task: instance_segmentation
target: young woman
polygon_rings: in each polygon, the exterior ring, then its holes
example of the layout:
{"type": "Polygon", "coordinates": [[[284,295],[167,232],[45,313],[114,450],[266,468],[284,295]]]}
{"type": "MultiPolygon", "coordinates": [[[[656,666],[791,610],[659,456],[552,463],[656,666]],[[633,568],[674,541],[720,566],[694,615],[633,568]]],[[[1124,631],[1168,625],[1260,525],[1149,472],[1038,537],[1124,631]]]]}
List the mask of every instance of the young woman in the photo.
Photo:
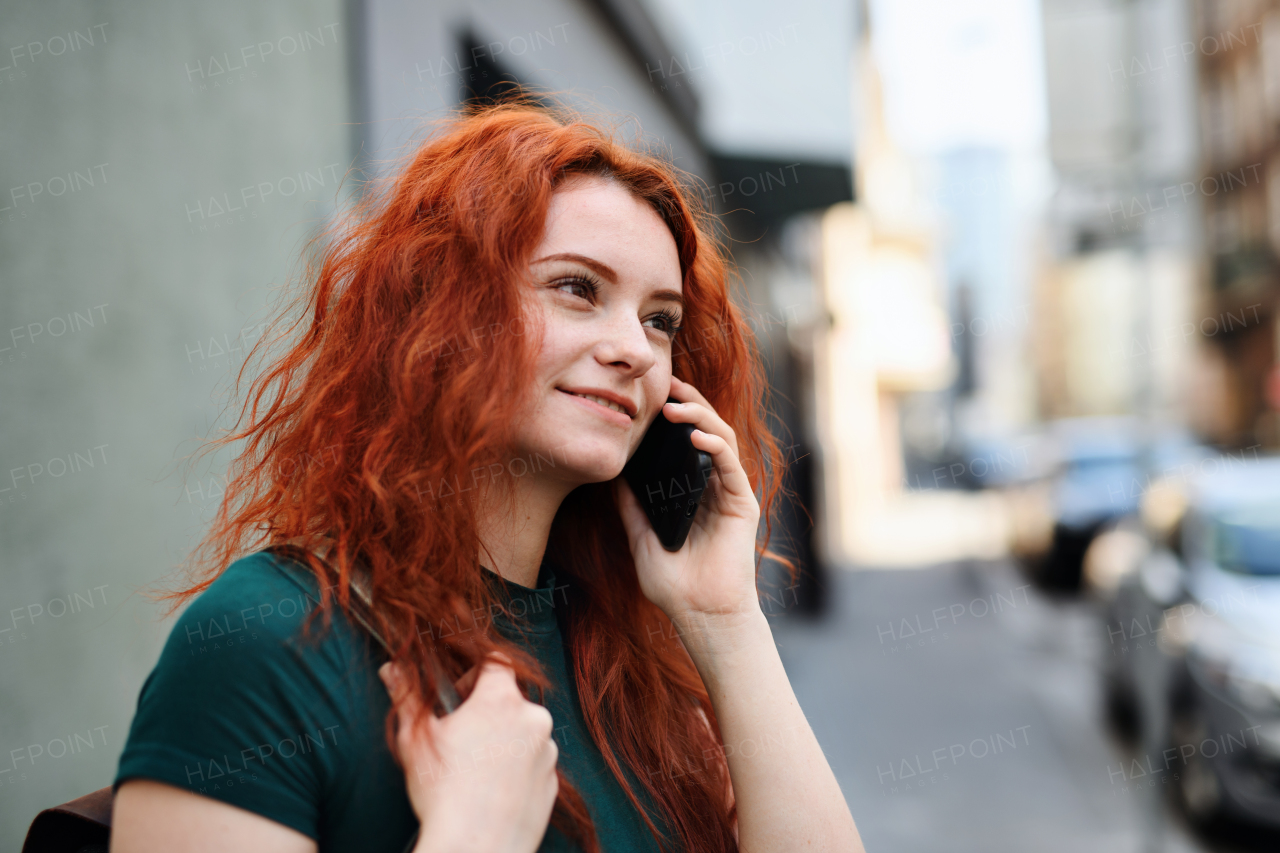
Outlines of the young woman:
{"type": "Polygon", "coordinates": [[[441,851],[858,851],[862,846],[844,798],[792,692],[757,598],[758,522],[778,491],[779,449],[760,420],[766,389],[708,222],[670,167],[591,126],[527,106],[507,105],[455,118],[323,250],[310,282],[300,336],[252,385],[234,440],[246,441],[201,556],[207,575],[174,599],[189,601],[142,693],[117,776],[112,851],[389,851],[441,851]],[[682,549],[666,552],[620,473],[655,417],[696,426],[692,442],[715,460],[706,500],[682,549]],[[357,571],[370,582],[376,627],[393,649],[389,663],[352,619],[350,581],[357,571]],[[466,699],[451,715],[433,715],[439,671],[466,699]],[[325,560],[273,547],[289,542],[332,545],[325,560]]]}

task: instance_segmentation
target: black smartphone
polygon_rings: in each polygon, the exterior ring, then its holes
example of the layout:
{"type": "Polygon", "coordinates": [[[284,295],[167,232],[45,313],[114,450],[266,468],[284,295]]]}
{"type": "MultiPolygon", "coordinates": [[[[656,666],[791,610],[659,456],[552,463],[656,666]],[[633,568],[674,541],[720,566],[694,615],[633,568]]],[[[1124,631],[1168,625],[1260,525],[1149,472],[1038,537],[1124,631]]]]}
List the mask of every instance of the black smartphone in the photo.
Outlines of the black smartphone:
{"type": "MultiPolygon", "coordinates": [[[[636,451],[623,470],[623,475],[642,506],[664,548],[669,551],[678,551],[683,545],[690,530],[713,467],[711,456],[693,446],[690,436],[696,427],[690,424],[669,422],[660,410],[636,451]]],[[[667,402],[680,402],[669,397],[667,402]]]]}

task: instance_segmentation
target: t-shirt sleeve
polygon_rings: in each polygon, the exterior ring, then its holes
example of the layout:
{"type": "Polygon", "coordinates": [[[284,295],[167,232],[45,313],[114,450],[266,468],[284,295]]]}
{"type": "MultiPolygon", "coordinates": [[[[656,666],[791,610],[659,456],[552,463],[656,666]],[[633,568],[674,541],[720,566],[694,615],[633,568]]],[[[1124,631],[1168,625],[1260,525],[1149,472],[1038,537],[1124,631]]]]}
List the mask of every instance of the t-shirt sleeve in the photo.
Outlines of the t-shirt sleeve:
{"type": "Polygon", "coordinates": [[[131,778],[150,778],[254,812],[318,839],[326,791],[339,764],[341,750],[351,742],[350,703],[343,693],[343,645],[317,615],[307,636],[300,631],[308,613],[315,609],[318,592],[284,570],[276,557],[263,553],[236,561],[183,612],[165,644],[159,662],[144,683],[113,787],[131,778]]]}

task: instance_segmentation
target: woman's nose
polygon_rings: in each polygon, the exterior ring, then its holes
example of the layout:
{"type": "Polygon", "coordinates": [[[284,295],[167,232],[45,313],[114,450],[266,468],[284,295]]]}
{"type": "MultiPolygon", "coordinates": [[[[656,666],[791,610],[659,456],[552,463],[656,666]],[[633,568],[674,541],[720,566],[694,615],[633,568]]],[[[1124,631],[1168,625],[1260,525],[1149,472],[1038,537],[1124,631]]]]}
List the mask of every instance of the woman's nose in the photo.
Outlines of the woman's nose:
{"type": "Polygon", "coordinates": [[[656,359],[648,334],[638,317],[633,312],[606,324],[601,331],[601,336],[597,344],[596,353],[598,360],[607,365],[626,366],[633,375],[642,375],[655,363],[656,359]]]}

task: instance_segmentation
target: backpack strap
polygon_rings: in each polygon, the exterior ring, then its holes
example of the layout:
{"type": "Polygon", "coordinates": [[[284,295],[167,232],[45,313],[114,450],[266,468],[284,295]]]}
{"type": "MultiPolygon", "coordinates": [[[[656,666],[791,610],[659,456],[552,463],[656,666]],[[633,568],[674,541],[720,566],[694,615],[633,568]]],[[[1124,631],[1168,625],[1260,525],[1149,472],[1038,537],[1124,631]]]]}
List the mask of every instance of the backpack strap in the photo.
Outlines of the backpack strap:
{"type": "MultiPolygon", "coordinates": [[[[352,594],[350,601],[350,613],[353,618],[390,657],[392,652],[388,643],[377,628],[374,616],[375,608],[370,577],[366,567],[358,561],[353,561],[349,583],[352,594]]],[[[461,703],[461,699],[452,680],[445,671],[436,656],[428,650],[428,657],[437,686],[437,698],[445,714],[452,713],[461,703]]],[[[281,543],[273,548],[290,548],[310,552],[326,565],[331,566],[328,560],[333,551],[334,541],[328,537],[308,541],[300,536],[281,543]]]]}
{"type": "MultiPolygon", "coordinates": [[[[353,561],[349,583],[352,594],[350,601],[350,613],[357,623],[391,656],[391,650],[389,644],[376,627],[373,615],[375,611],[371,580],[365,566],[358,561],[353,561]]],[[[444,670],[435,654],[428,650],[427,656],[432,668],[437,687],[437,698],[445,714],[452,713],[462,702],[452,680],[444,670]]],[[[325,537],[311,543],[296,538],[281,544],[287,547],[308,550],[327,566],[334,542],[330,538],[325,537]]],[[[420,827],[414,831],[404,848],[404,853],[410,853],[416,845],[420,832],[420,827]]]]}

